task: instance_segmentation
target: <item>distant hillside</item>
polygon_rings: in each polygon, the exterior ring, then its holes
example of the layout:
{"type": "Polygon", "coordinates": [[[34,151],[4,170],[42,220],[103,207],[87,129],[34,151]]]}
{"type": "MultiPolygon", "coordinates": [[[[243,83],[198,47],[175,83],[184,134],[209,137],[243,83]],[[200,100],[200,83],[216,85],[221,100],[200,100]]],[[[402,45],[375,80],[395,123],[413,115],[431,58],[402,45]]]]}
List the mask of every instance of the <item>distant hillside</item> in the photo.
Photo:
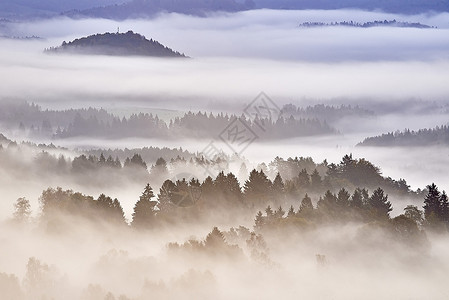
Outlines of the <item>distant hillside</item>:
{"type": "Polygon", "coordinates": [[[84,54],[105,55],[128,56],[142,56],[165,57],[186,57],[186,56],[167,47],[152,39],[148,40],[143,36],[128,30],[128,33],[110,33],[98,34],[85,37],[67,43],[64,41],[60,47],[54,47],[44,50],[48,53],[67,53],[84,54]]]}
{"type": "Polygon", "coordinates": [[[49,17],[54,16],[64,11],[76,9],[86,9],[94,7],[104,6],[118,4],[126,2],[128,0],[0,0],[0,17],[7,17],[18,18],[30,16],[39,16],[43,17],[47,16],[49,17]]]}
{"type": "Polygon", "coordinates": [[[247,0],[243,3],[239,3],[234,0],[184,0],[180,1],[168,0],[132,0],[120,5],[112,5],[82,10],[73,10],[65,13],[65,15],[72,17],[88,17],[114,19],[124,19],[150,17],[158,13],[165,12],[172,12],[184,14],[204,16],[207,12],[219,11],[234,12],[255,8],[252,0],[247,0]]]}
{"type": "Polygon", "coordinates": [[[433,146],[438,145],[449,146],[449,128],[446,124],[445,126],[437,127],[433,129],[421,129],[417,131],[411,131],[407,129],[402,132],[393,132],[385,134],[378,136],[366,138],[363,142],[358,144],[358,146],[373,146],[380,147],[403,146],[409,147],[412,146],[433,146]]]}

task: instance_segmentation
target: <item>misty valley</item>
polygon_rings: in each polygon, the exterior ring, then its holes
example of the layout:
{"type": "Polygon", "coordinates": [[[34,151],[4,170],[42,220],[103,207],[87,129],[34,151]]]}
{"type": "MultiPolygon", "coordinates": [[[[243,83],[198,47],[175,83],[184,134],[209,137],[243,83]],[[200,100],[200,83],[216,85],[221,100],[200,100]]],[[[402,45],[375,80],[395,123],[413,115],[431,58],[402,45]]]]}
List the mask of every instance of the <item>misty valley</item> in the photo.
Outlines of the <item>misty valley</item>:
{"type": "Polygon", "coordinates": [[[449,299],[449,263],[449,92],[449,3],[445,1],[321,1],[219,0],[215,1],[121,0],[82,1],[4,1],[0,5],[0,300],[277,299],[449,299]]]}

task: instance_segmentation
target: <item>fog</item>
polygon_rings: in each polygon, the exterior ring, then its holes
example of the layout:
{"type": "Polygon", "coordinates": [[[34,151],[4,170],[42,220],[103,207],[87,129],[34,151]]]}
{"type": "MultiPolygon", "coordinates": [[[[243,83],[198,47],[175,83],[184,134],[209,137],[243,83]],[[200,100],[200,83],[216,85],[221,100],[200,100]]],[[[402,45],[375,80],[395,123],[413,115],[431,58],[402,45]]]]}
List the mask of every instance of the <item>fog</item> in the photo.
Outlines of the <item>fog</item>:
{"type": "Polygon", "coordinates": [[[23,293],[29,297],[56,297],[62,293],[65,299],[112,299],[105,296],[110,292],[118,299],[147,299],[152,296],[161,299],[189,299],[193,297],[201,299],[242,299],[249,298],[270,299],[281,296],[285,299],[295,299],[299,297],[330,299],[364,298],[369,299],[404,299],[430,297],[434,299],[446,299],[448,290],[443,288],[449,266],[446,248],[449,242],[447,237],[428,236],[429,241],[417,239],[413,244],[392,239],[381,230],[371,229],[355,224],[291,232],[287,229],[281,234],[277,231],[264,233],[266,245],[253,247],[238,238],[233,240],[242,250],[228,248],[220,244],[207,246],[205,251],[185,248],[177,249],[166,247],[167,241],[176,241],[182,243],[194,234],[198,240],[203,240],[207,232],[188,227],[175,231],[156,231],[149,233],[138,233],[123,229],[101,226],[101,230],[82,223],[70,223],[70,218],[66,218],[65,227],[71,232],[55,233],[48,228],[28,226],[18,229],[2,223],[1,237],[5,242],[2,255],[11,259],[0,259],[0,268],[7,273],[14,273],[24,286],[23,293]],[[41,264],[32,264],[26,269],[29,257],[35,257],[41,264]],[[266,256],[256,256],[254,250],[264,252],[266,256]],[[317,261],[316,254],[325,256],[325,260],[317,261]]]}
{"type": "MultiPolygon", "coordinates": [[[[303,107],[316,104],[357,105],[373,113],[371,117],[354,115],[332,122],[336,134],[265,140],[262,133],[237,156],[221,138],[219,130],[214,138],[147,139],[130,136],[115,138],[77,136],[69,138],[28,136],[17,129],[0,131],[18,142],[18,148],[4,144],[0,151],[0,187],[1,193],[0,236],[3,254],[0,259],[0,293],[11,299],[75,299],[271,299],[349,299],[448,299],[449,291],[444,287],[449,269],[447,222],[431,226],[432,219],[424,220],[402,215],[406,206],[412,204],[422,211],[424,195],[417,192],[433,182],[442,190],[449,191],[449,158],[447,145],[414,147],[362,147],[356,145],[367,137],[407,128],[416,130],[448,124],[449,106],[449,14],[398,15],[348,10],[328,11],[286,11],[258,10],[229,14],[218,13],[203,18],[173,14],[162,14],[153,19],[116,21],[95,19],[77,20],[62,18],[3,24],[0,35],[14,37],[38,36],[43,39],[0,38],[0,101],[27,101],[37,103],[46,109],[101,107],[121,117],[140,112],[154,113],[167,122],[189,110],[241,115],[248,104],[263,90],[279,107],[290,103],[303,107]],[[164,180],[192,176],[203,182],[208,174],[202,165],[165,158],[168,170],[160,173],[151,171],[156,159],[146,161],[147,167],[103,167],[96,161],[78,170],[72,164],[74,159],[92,149],[129,149],[153,146],[186,149],[190,155],[201,154],[211,142],[229,158],[223,176],[232,171],[242,190],[252,168],[260,170],[276,158],[312,157],[314,163],[308,174],[319,169],[324,180],[327,163],[339,164],[345,154],[352,154],[356,160],[364,158],[379,168],[383,177],[406,180],[411,189],[401,196],[398,191],[388,197],[394,209],[379,217],[364,198],[365,209],[352,208],[334,215],[318,204],[328,183],[336,195],[342,187],[355,194],[356,184],[337,177],[319,186],[323,191],[301,189],[293,177],[284,189],[291,194],[265,201],[268,192],[229,200],[226,191],[202,192],[200,202],[184,207],[175,202],[162,209],[164,180]],[[87,35],[117,30],[138,32],[190,57],[176,60],[152,58],[45,54],[42,50],[87,35]],[[324,27],[298,28],[304,22],[376,21],[385,19],[420,23],[437,27],[428,29],[380,27],[371,28],[324,27]],[[131,223],[137,202],[148,182],[152,186],[155,200],[161,200],[147,229],[131,223]],[[46,211],[41,196],[45,189],[58,187],[78,193],[67,207],[57,205],[46,211]],[[104,217],[98,199],[101,193],[119,200],[126,220],[117,224],[104,217]],[[20,197],[29,199],[32,215],[21,220],[13,203],[20,197]],[[65,147],[48,150],[50,157],[39,147],[19,142],[30,141],[65,147]],[[312,213],[308,215],[301,202],[307,191],[311,197],[312,213]],[[286,210],[293,205],[293,216],[275,214],[280,205],[286,210]],[[255,220],[258,209],[266,213],[261,226],[255,220]],[[272,221],[265,209],[268,204],[275,212],[272,221]],[[247,172],[239,175],[242,161],[246,164],[247,172]],[[218,225],[224,240],[212,229],[218,225]],[[60,154],[68,160],[59,163],[60,154]]],[[[272,182],[279,170],[269,165],[267,175],[272,182]]],[[[221,164],[211,164],[215,179],[221,164]]],[[[188,190],[193,201],[191,184],[188,190]]]]}
{"type": "Polygon", "coordinates": [[[317,102],[330,99],[382,99],[386,101],[405,99],[444,100],[449,92],[445,79],[448,75],[448,14],[407,16],[348,11],[272,11],[260,10],[232,14],[222,14],[208,18],[200,18],[173,14],[163,15],[151,20],[129,20],[125,21],[56,19],[30,23],[13,23],[7,26],[11,36],[39,36],[45,39],[23,41],[1,40],[1,87],[3,96],[47,102],[63,107],[65,102],[75,106],[82,101],[103,106],[126,105],[126,103],[144,102],[147,107],[214,109],[221,105],[229,109],[235,104],[248,103],[262,90],[281,103],[315,98],[317,102]],[[143,58],[128,58],[44,55],[41,50],[89,34],[118,31],[124,32],[131,29],[194,58],[189,60],[173,61],[143,58]],[[434,29],[398,28],[358,28],[330,27],[306,29],[298,28],[298,24],[307,21],[371,21],[380,19],[394,19],[422,23],[439,27],[434,29]]]}

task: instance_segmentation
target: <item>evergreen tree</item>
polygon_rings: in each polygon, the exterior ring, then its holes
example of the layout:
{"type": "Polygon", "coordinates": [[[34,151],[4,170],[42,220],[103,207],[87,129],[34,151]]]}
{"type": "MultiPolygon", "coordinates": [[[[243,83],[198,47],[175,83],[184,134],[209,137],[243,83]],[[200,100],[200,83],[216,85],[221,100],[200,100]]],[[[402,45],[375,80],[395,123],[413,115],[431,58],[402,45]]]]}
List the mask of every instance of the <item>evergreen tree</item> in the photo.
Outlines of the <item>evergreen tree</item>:
{"type": "Polygon", "coordinates": [[[208,234],[205,240],[204,245],[207,247],[215,248],[219,248],[225,246],[226,244],[226,242],[223,233],[216,227],[214,227],[212,231],[208,234]]]}
{"type": "Polygon", "coordinates": [[[274,212],[274,216],[277,218],[281,218],[285,215],[285,211],[283,210],[282,206],[278,206],[280,207],[274,212]]]}
{"type": "Polygon", "coordinates": [[[101,167],[105,166],[106,164],[106,160],[103,153],[101,153],[98,161],[98,165],[101,167]]]}
{"type": "Polygon", "coordinates": [[[275,179],[273,181],[272,189],[276,196],[278,196],[284,193],[284,187],[285,189],[284,183],[282,177],[281,178],[279,171],[276,175],[275,179]]]}
{"type": "Polygon", "coordinates": [[[268,220],[271,220],[273,218],[274,214],[274,213],[270,205],[269,204],[265,210],[266,216],[268,220]]]}
{"type": "Polygon", "coordinates": [[[305,168],[301,170],[301,171],[298,175],[296,182],[299,189],[308,189],[310,184],[310,179],[308,174],[305,168]]]}
{"type": "Polygon", "coordinates": [[[248,180],[244,183],[244,195],[247,200],[251,203],[255,203],[264,204],[269,200],[271,187],[272,184],[263,171],[258,171],[253,169],[250,173],[248,180]]]}
{"type": "Polygon", "coordinates": [[[369,200],[369,205],[373,212],[375,217],[380,219],[385,218],[389,218],[389,212],[392,211],[392,206],[390,202],[388,200],[388,195],[385,195],[383,190],[381,188],[377,188],[373,193],[369,200]]]}
{"type": "Polygon", "coordinates": [[[342,188],[338,193],[337,198],[337,205],[341,207],[348,207],[350,202],[349,201],[350,197],[351,197],[349,193],[346,189],[342,188]]]}
{"type": "Polygon", "coordinates": [[[170,180],[166,180],[162,185],[159,191],[158,198],[158,202],[157,206],[161,212],[168,212],[172,211],[175,207],[171,200],[172,194],[175,190],[175,184],[170,180]]]}
{"type": "Polygon", "coordinates": [[[263,212],[259,211],[258,212],[255,219],[255,229],[257,230],[262,228],[265,223],[265,218],[262,213],[263,212]]]}
{"type": "Polygon", "coordinates": [[[154,196],[151,186],[147,184],[139,200],[135,205],[133,214],[132,215],[133,219],[131,225],[136,228],[149,228],[153,223],[155,215],[155,211],[154,209],[157,203],[157,202],[151,200],[154,196]]]}
{"type": "Polygon", "coordinates": [[[350,203],[350,207],[358,209],[361,209],[363,206],[363,202],[362,193],[360,189],[358,187],[354,192],[352,196],[351,197],[350,203]]]}
{"type": "Polygon", "coordinates": [[[324,211],[329,212],[335,209],[337,202],[337,197],[329,190],[327,190],[323,198],[320,198],[320,199],[317,204],[317,208],[324,211]]]}
{"type": "Polygon", "coordinates": [[[229,196],[233,201],[237,200],[241,200],[242,196],[240,185],[237,178],[232,172],[228,173],[226,177],[227,193],[229,196]]]}
{"type": "Polygon", "coordinates": [[[322,187],[322,179],[317,169],[315,169],[310,176],[310,181],[312,190],[316,192],[320,191],[322,187]]]}
{"type": "Polygon", "coordinates": [[[314,208],[312,202],[311,198],[309,197],[307,193],[306,193],[304,197],[301,202],[299,210],[301,211],[299,212],[306,214],[312,212],[314,208]]]}
{"type": "Polygon", "coordinates": [[[428,191],[427,195],[425,196],[423,209],[424,207],[424,213],[426,221],[430,226],[433,226],[438,224],[440,220],[441,211],[440,198],[440,193],[438,190],[437,186],[433,183],[431,184],[426,187],[428,191]]]}
{"type": "Polygon", "coordinates": [[[445,191],[444,190],[441,194],[440,199],[440,203],[439,216],[440,220],[446,223],[448,223],[449,221],[449,204],[448,197],[445,191]]]}

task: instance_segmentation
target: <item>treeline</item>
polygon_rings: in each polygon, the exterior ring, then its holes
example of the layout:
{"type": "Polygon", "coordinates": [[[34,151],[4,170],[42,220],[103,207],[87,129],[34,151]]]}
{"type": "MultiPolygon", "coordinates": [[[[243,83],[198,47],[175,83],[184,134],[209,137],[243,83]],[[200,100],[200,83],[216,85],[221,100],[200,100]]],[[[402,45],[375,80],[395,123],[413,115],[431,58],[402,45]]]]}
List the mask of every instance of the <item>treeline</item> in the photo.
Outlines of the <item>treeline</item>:
{"type": "Polygon", "coordinates": [[[168,124],[151,114],[144,113],[134,114],[127,118],[116,118],[110,122],[105,123],[100,121],[94,117],[84,118],[78,115],[74,118],[73,122],[65,128],[57,130],[54,136],[56,138],[63,138],[81,136],[88,136],[112,138],[128,137],[169,138],[216,138],[218,134],[227,128],[230,123],[239,118],[255,133],[261,132],[258,124],[264,123],[264,131],[260,138],[267,139],[278,139],[291,137],[310,136],[317,135],[334,134],[337,132],[324,122],[322,122],[317,119],[296,119],[292,117],[286,118],[281,117],[277,120],[273,120],[266,118],[261,119],[257,118],[252,120],[244,116],[239,117],[235,115],[230,115],[221,113],[216,115],[199,112],[198,113],[188,112],[183,116],[172,119],[168,124]]]}
{"type": "Polygon", "coordinates": [[[302,107],[298,107],[293,104],[288,104],[283,106],[281,110],[284,115],[288,116],[292,115],[296,118],[315,118],[323,122],[327,122],[328,124],[332,124],[343,119],[352,118],[368,118],[376,116],[373,111],[362,108],[358,106],[344,105],[336,106],[321,104],[317,104],[313,106],[302,107]]]}
{"type": "Polygon", "coordinates": [[[353,21],[346,21],[326,23],[322,22],[305,22],[300,24],[299,27],[319,27],[340,26],[366,28],[385,26],[393,27],[414,28],[435,28],[435,27],[423,24],[416,22],[411,23],[409,22],[404,22],[393,20],[385,20],[383,21],[377,20],[373,21],[361,23],[353,21]]]}
{"type": "Polygon", "coordinates": [[[277,170],[285,181],[285,193],[291,197],[295,197],[302,196],[306,193],[322,193],[328,190],[335,191],[342,187],[352,190],[358,187],[365,187],[372,189],[379,187],[383,188],[388,193],[396,196],[414,198],[422,197],[422,191],[419,189],[415,192],[411,190],[405,179],[396,180],[389,177],[383,177],[379,168],[363,158],[359,159],[354,159],[351,154],[344,156],[339,163],[328,163],[326,160],[317,165],[311,158],[290,158],[286,160],[282,158],[276,157],[269,165],[269,170],[277,170]]]}
{"type": "MultiPolygon", "coordinates": [[[[255,218],[254,228],[257,232],[271,227],[288,226],[305,229],[315,224],[352,223],[365,223],[389,221],[392,205],[383,189],[377,188],[370,194],[366,188],[356,188],[352,194],[342,187],[336,194],[328,190],[321,195],[315,205],[307,193],[297,205],[291,204],[287,212],[282,205],[275,206],[271,204],[282,202],[279,183],[274,182],[269,189],[262,187],[270,182],[263,173],[254,170],[244,185],[243,190],[239,189],[238,181],[232,173],[227,174],[221,173],[214,179],[209,177],[201,183],[193,178],[188,182],[184,179],[175,181],[165,180],[156,197],[151,186],[147,183],[140,197],[135,204],[129,226],[141,230],[151,230],[162,226],[201,222],[211,216],[223,215],[228,218],[233,215],[245,216],[256,208],[266,207],[263,214],[260,209],[255,218]]],[[[57,226],[57,222],[64,222],[64,218],[79,217],[95,223],[107,223],[128,226],[120,201],[102,194],[97,199],[69,190],[55,189],[49,188],[43,192],[39,199],[41,209],[39,217],[46,225],[57,226]]],[[[408,205],[404,210],[404,214],[393,219],[405,234],[416,234],[422,226],[430,230],[443,231],[449,230],[449,201],[445,192],[439,192],[435,184],[427,185],[424,200],[424,211],[413,205],[408,205]]],[[[14,220],[20,223],[28,222],[31,213],[31,208],[28,200],[20,197],[14,204],[14,220]]]]}
{"type": "Polygon", "coordinates": [[[135,137],[158,138],[216,138],[222,132],[237,118],[249,126],[247,127],[262,139],[272,139],[331,134],[335,134],[336,130],[329,126],[326,121],[312,116],[296,117],[286,114],[275,120],[267,118],[258,118],[250,119],[245,116],[230,115],[222,113],[217,114],[198,112],[187,112],[181,117],[175,117],[167,123],[156,115],[145,113],[133,114],[128,117],[119,118],[103,109],[90,108],[86,109],[73,109],[61,111],[43,110],[37,105],[24,102],[18,103],[0,103],[0,125],[8,131],[36,136],[41,136],[57,138],[64,138],[84,136],[99,138],[114,138],[135,137]],[[261,135],[261,130],[258,124],[264,124],[264,130],[261,135]]]}
{"type": "Polygon", "coordinates": [[[171,12],[184,14],[205,16],[207,12],[220,11],[234,12],[254,8],[254,2],[251,0],[247,0],[241,3],[241,1],[229,0],[217,0],[213,1],[199,0],[169,1],[148,0],[146,1],[132,0],[119,5],[111,5],[82,10],[74,10],[64,13],[70,17],[88,17],[114,19],[118,19],[143,18],[153,16],[158,13],[165,12],[171,12]]]}
{"type": "Polygon", "coordinates": [[[320,163],[315,163],[311,157],[298,157],[285,159],[278,157],[267,164],[263,163],[256,166],[254,170],[243,158],[236,156],[218,155],[212,158],[206,158],[202,153],[190,154],[185,157],[182,150],[173,149],[167,153],[158,148],[147,148],[131,150],[92,150],[85,154],[80,154],[72,158],[72,153],[63,148],[58,148],[53,145],[35,145],[28,143],[19,145],[11,141],[4,146],[0,145],[0,160],[3,169],[9,172],[13,176],[30,176],[34,174],[40,178],[56,176],[67,176],[71,179],[88,184],[114,184],[125,180],[129,182],[136,181],[140,183],[148,181],[157,186],[162,185],[164,178],[175,178],[182,175],[188,179],[194,177],[202,180],[209,176],[215,177],[221,173],[230,174],[238,180],[238,190],[242,188],[242,183],[250,177],[260,178],[265,183],[263,188],[270,188],[275,185],[279,190],[282,199],[289,201],[303,197],[305,193],[312,194],[319,194],[329,190],[334,192],[343,187],[350,190],[360,187],[365,187],[369,189],[380,187],[393,196],[415,199],[422,197],[422,190],[412,191],[404,179],[397,180],[382,176],[380,169],[365,159],[354,159],[351,154],[345,155],[339,163],[329,163],[325,160],[320,163]],[[140,153],[146,153],[150,160],[145,159],[140,153]],[[46,172],[42,173],[43,168],[46,172]]]}
{"type": "MultiPolygon", "coordinates": [[[[300,210],[313,211],[315,202],[320,213],[316,215],[321,219],[355,221],[388,218],[388,214],[392,208],[384,190],[380,187],[375,188],[373,194],[369,196],[367,187],[361,184],[355,188],[352,195],[341,185],[336,189],[336,185],[329,190],[317,172],[312,176],[322,185],[310,195],[318,199],[314,202],[307,192],[313,187],[304,187],[305,170],[291,180],[283,180],[279,172],[272,182],[262,170],[253,169],[242,185],[232,171],[226,174],[222,171],[214,179],[210,176],[201,181],[193,177],[187,178],[168,179],[163,182],[156,197],[151,186],[147,184],[142,195],[135,205],[131,225],[138,227],[151,227],[159,221],[163,222],[174,223],[181,221],[193,221],[219,213],[222,218],[231,220],[240,213],[246,213],[266,207],[280,207],[277,213],[283,216],[286,212],[281,208],[290,207],[289,215],[295,212],[293,207],[300,202],[300,210]],[[338,190],[335,195],[332,190],[338,190]]],[[[43,211],[61,211],[67,213],[67,207],[76,209],[77,213],[83,213],[84,208],[88,214],[84,215],[91,220],[90,210],[98,208],[93,203],[93,198],[69,191],[49,189],[43,193],[40,200],[43,211]]],[[[133,167],[145,170],[146,166],[139,156],[134,157],[125,161],[124,168],[133,167]]],[[[161,158],[153,167],[159,176],[167,175],[166,162],[161,158]]],[[[116,168],[115,162],[101,159],[97,164],[110,164],[109,168],[116,168]]],[[[85,168],[84,164],[90,160],[82,156],[75,162],[85,168]]],[[[447,215],[446,210],[443,214],[439,210],[436,215],[447,215]]],[[[344,161],[348,161],[349,156],[345,156],[344,161]]],[[[336,168],[342,168],[345,164],[341,164],[336,168]]],[[[111,204],[112,199],[106,201],[111,204]]]]}
{"type": "Polygon", "coordinates": [[[406,147],[415,146],[436,146],[438,145],[445,146],[449,145],[449,128],[446,124],[442,126],[438,126],[432,129],[421,129],[417,131],[406,129],[402,132],[400,131],[392,132],[378,136],[366,138],[363,142],[359,143],[358,146],[377,146],[381,147],[402,146],[406,147]]]}
{"type": "Polygon", "coordinates": [[[101,122],[111,122],[114,118],[114,116],[103,109],[97,109],[93,108],[81,109],[55,110],[43,109],[38,105],[34,103],[11,101],[0,101],[0,124],[2,128],[12,131],[22,131],[31,135],[53,136],[58,127],[65,128],[71,124],[77,115],[82,118],[94,118],[101,122]]]}

